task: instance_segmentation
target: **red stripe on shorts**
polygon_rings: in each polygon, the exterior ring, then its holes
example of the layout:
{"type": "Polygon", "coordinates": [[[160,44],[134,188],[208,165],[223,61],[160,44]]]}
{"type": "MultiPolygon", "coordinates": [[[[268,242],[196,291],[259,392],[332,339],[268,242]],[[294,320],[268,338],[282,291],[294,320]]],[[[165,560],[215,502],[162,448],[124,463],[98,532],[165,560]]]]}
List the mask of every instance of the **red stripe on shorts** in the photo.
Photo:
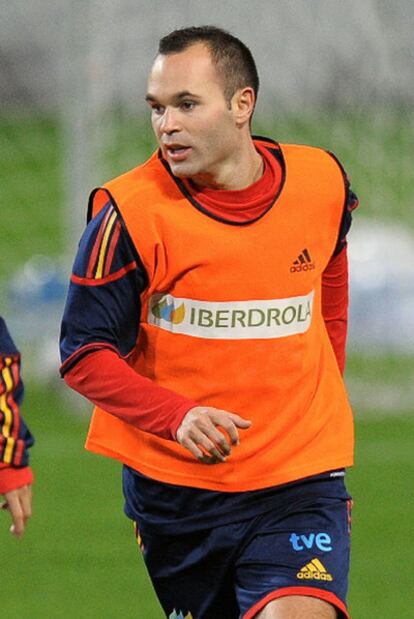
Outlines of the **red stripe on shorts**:
{"type": "Polygon", "coordinates": [[[292,596],[309,596],[318,598],[331,604],[341,611],[345,619],[350,619],[346,606],[336,595],[328,591],[311,587],[285,587],[271,592],[249,609],[242,619],[252,619],[270,602],[281,597],[292,596]]]}

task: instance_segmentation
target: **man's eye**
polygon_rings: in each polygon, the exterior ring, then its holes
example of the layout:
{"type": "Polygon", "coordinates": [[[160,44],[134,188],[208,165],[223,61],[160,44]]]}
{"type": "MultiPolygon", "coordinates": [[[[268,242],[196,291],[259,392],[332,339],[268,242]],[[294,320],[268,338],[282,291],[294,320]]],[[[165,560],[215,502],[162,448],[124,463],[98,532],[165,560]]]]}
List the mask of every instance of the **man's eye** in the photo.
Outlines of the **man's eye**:
{"type": "Polygon", "coordinates": [[[153,105],[152,107],[151,105],[151,111],[156,114],[158,115],[163,113],[163,109],[162,106],[157,105],[153,105]]]}
{"type": "Polygon", "coordinates": [[[183,101],[181,105],[182,109],[183,109],[187,111],[191,110],[195,107],[195,103],[192,101],[183,101]]]}

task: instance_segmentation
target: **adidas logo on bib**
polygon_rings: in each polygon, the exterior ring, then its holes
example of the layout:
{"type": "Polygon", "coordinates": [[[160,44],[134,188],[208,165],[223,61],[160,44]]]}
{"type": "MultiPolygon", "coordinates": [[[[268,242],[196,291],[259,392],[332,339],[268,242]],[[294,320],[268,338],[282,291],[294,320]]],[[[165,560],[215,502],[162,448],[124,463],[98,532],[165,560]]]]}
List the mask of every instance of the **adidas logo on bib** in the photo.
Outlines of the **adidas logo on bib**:
{"type": "Polygon", "coordinates": [[[291,273],[304,271],[315,270],[315,265],[310,256],[308,249],[304,248],[298,257],[293,263],[290,269],[291,273]]]}
{"type": "Polygon", "coordinates": [[[305,580],[332,581],[333,579],[332,575],[328,573],[326,569],[319,559],[315,558],[308,563],[303,567],[300,570],[296,575],[298,579],[305,580]]]}

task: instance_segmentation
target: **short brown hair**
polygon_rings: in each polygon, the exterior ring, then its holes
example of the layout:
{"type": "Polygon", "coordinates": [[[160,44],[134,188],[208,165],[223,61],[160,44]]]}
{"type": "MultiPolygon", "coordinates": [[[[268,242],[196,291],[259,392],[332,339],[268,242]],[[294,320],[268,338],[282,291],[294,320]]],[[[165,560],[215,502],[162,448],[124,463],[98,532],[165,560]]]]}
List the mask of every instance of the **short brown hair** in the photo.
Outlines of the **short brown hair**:
{"type": "Polygon", "coordinates": [[[159,43],[158,53],[164,55],[180,52],[197,43],[205,43],[210,51],[213,62],[223,83],[224,94],[229,102],[236,91],[247,86],[253,88],[256,100],[259,88],[259,79],[255,62],[249,49],[245,44],[228,32],[215,26],[199,26],[178,29],[163,37],[159,43]]]}

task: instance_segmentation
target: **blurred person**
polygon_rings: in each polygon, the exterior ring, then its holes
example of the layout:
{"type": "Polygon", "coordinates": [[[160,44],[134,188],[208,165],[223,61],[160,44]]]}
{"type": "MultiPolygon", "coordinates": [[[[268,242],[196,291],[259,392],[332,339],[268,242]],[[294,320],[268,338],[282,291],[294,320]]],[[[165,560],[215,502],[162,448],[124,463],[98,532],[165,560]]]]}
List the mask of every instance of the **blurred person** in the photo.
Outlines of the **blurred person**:
{"type": "Polygon", "coordinates": [[[20,354],[15,345],[6,326],[4,319],[0,315],[0,492],[6,500],[0,503],[0,509],[9,511],[12,521],[10,532],[18,538],[23,537],[28,521],[32,514],[32,492],[33,474],[29,462],[28,449],[34,444],[34,439],[21,416],[19,411],[23,396],[23,385],[20,374],[20,354]]]}
{"type": "Polygon", "coordinates": [[[353,463],[353,420],[343,381],[348,297],[346,236],[357,200],[341,165],[332,154],[318,148],[278,143],[269,138],[253,137],[250,129],[259,83],[255,62],[247,46],[227,32],[212,26],[177,29],[162,39],[149,76],[147,100],[159,149],[146,163],[94,190],[89,201],[89,221],[76,257],[62,323],[61,342],[62,374],[67,384],[95,404],[86,449],[122,461],[126,515],[133,520],[150,577],[166,616],[202,619],[319,617],[349,617],[346,602],[349,563],[350,497],[344,484],[345,468],[353,463]]]}

